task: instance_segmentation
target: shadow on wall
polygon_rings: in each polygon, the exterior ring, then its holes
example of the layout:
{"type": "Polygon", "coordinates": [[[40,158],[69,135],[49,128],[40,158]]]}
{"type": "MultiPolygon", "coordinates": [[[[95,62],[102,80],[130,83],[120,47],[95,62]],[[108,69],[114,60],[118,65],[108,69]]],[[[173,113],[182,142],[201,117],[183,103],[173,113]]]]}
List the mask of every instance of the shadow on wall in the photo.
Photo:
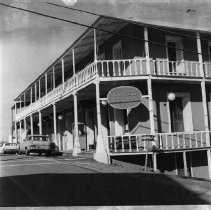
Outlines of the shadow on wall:
{"type": "Polygon", "coordinates": [[[187,180],[183,180],[179,182],[174,178],[169,176],[156,174],[143,174],[139,173],[135,174],[114,174],[110,173],[106,174],[89,172],[88,174],[83,173],[69,174],[36,174],[19,176],[3,177],[0,178],[0,191],[1,195],[0,200],[0,206],[63,206],[83,206],[128,205],[162,205],[209,204],[211,202],[202,199],[194,192],[187,189],[188,185],[187,180]]]}
{"type": "Polygon", "coordinates": [[[129,127],[131,132],[134,133],[136,132],[139,133],[144,133],[144,130],[149,130],[149,111],[147,107],[143,104],[141,103],[140,105],[135,108],[131,109],[128,116],[129,122],[129,127]],[[141,132],[137,132],[139,129],[141,129],[141,132]]]}

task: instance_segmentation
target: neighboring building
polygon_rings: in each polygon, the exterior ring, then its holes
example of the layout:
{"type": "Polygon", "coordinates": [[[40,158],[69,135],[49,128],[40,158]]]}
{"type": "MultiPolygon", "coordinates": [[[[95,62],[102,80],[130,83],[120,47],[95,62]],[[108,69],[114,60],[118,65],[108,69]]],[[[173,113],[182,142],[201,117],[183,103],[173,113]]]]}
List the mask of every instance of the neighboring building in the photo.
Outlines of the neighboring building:
{"type": "Polygon", "coordinates": [[[114,19],[109,19],[101,17],[91,26],[101,30],[90,28],[82,35],[41,75],[26,88],[15,100],[15,130],[22,128],[33,134],[48,134],[61,150],[67,151],[73,149],[74,156],[82,150],[88,150],[94,147],[96,142],[96,151],[94,157],[97,161],[109,163],[116,158],[134,156],[145,157],[146,149],[146,143],[142,140],[144,135],[151,134],[155,136],[155,141],[149,144],[154,146],[155,152],[149,151],[149,155],[152,156],[154,170],[159,170],[174,174],[197,177],[211,178],[210,134],[211,106],[211,40],[211,36],[208,32],[148,25],[114,19]],[[142,94],[142,103],[134,109],[113,109],[107,102],[107,95],[110,90],[120,86],[130,86],[138,88],[142,94]]]}

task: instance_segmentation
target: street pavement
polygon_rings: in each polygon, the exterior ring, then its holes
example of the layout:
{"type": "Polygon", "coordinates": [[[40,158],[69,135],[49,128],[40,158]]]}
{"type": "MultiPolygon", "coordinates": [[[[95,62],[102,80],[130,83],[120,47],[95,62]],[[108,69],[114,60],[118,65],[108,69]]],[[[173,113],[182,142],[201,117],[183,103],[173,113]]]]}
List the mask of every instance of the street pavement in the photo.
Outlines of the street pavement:
{"type": "Polygon", "coordinates": [[[70,155],[51,157],[33,155],[29,156],[23,155],[0,155],[0,207],[15,207],[50,206],[54,207],[59,206],[105,206],[164,205],[203,205],[211,204],[211,182],[203,180],[191,179],[149,172],[145,173],[138,168],[134,168],[101,164],[96,162],[88,156],[84,155],[74,158],[70,155]]]}

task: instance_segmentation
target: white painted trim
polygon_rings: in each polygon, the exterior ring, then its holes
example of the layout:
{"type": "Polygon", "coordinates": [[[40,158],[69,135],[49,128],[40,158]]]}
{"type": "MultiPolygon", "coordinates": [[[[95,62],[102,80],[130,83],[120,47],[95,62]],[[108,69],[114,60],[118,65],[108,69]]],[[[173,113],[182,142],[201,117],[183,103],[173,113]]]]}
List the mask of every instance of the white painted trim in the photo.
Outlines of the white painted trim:
{"type": "MultiPolygon", "coordinates": [[[[182,92],[175,92],[176,97],[181,97],[183,98],[182,102],[183,110],[184,128],[185,133],[186,132],[190,132],[193,131],[193,126],[192,113],[190,97],[190,93],[182,92]]],[[[168,119],[169,131],[171,134],[171,121],[170,110],[169,101],[167,98],[167,109],[168,119]]],[[[166,99],[167,97],[169,93],[167,93],[166,99]]]]}

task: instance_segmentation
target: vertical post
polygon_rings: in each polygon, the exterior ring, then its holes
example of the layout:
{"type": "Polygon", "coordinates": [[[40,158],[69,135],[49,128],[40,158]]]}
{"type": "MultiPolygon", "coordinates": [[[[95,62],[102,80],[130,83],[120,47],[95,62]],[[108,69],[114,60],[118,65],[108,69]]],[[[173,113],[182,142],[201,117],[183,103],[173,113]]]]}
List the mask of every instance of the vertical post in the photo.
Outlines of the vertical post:
{"type": "Polygon", "coordinates": [[[153,169],[155,173],[157,170],[157,153],[155,152],[153,152],[153,169]]]}
{"type": "Polygon", "coordinates": [[[30,121],[31,129],[31,135],[33,135],[33,117],[31,113],[30,117],[30,121]]]}
{"type": "Polygon", "coordinates": [[[39,100],[41,96],[41,81],[39,79],[39,100]]]}
{"type": "Polygon", "coordinates": [[[35,81],[35,102],[37,99],[37,86],[35,81]]]}
{"type": "Polygon", "coordinates": [[[192,157],[192,152],[190,150],[189,154],[190,160],[190,165],[191,177],[193,177],[193,170],[192,157]]]}
{"type": "Polygon", "coordinates": [[[100,101],[100,83],[98,77],[95,83],[96,87],[96,102],[97,120],[97,138],[96,153],[94,155],[94,159],[100,162],[107,163],[109,163],[109,158],[106,151],[102,134],[102,125],[101,118],[100,101]]]}
{"type": "MultiPolygon", "coordinates": [[[[155,128],[154,117],[153,104],[152,89],[152,81],[150,76],[147,80],[148,89],[149,105],[149,110],[150,120],[150,124],[151,134],[154,135],[155,133],[155,128]]],[[[154,141],[153,143],[155,143],[154,141]]]]}
{"type": "Polygon", "coordinates": [[[144,27],[144,33],[145,47],[145,54],[147,63],[146,67],[147,71],[147,74],[150,74],[150,64],[149,49],[148,34],[148,28],[146,27],[144,27]]]}
{"type": "Polygon", "coordinates": [[[47,73],[45,73],[45,95],[47,95],[47,73]]]}
{"type": "Polygon", "coordinates": [[[20,110],[22,107],[22,97],[20,95],[20,100],[19,105],[20,103],[20,110]]]}
{"type": "Polygon", "coordinates": [[[20,119],[19,124],[20,128],[20,132],[19,143],[22,139],[22,123],[20,119]]]}
{"type": "Polygon", "coordinates": [[[24,91],[24,107],[26,107],[26,93],[24,91]]]}
{"type": "Polygon", "coordinates": [[[42,135],[42,114],[40,110],[39,111],[39,134],[42,135]]]}
{"type": "Polygon", "coordinates": [[[17,142],[17,124],[15,120],[15,138],[17,142]]]}
{"type": "Polygon", "coordinates": [[[27,131],[26,126],[26,118],[24,118],[24,130],[26,134],[26,129],[27,131]]]}
{"type": "Polygon", "coordinates": [[[76,72],[75,69],[75,54],[74,49],[72,49],[72,53],[73,67],[73,74],[74,76],[76,72]]]}
{"type": "Polygon", "coordinates": [[[208,174],[210,180],[211,178],[211,149],[208,149],[207,152],[208,166],[208,174]]]}
{"type": "Polygon", "coordinates": [[[15,100],[15,116],[17,113],[17,102],[15,100]]]}
{"type": "Polygon", "coordinates": [[[178,171],[177,158],[177,153],[174,153],[174,157],[175,167],[175,174],[178,175],[178,171]]]}
{"type": "Polygon", "coordinates": [[[97,60],[97,44],[96,33],[96,29],[94,29],[94,62],[98,61],[97,60]]]}
{"type": "Polygon", "coordinates": [[[62,79],[63,89],[64,87],[65,78],[64,71],[64,59],[62,57],[61,61],[62,69],[62,79]]]}
{"type": "Polygon", "coordinates": [[[31,104],[32,102],[32,87],[30,88],[31,92],[30,90],[30,97],[31,95],[30,100],[31,104]]]}
{"type": "Polygon", "coordinates": [[[81,153],[80,142],[79,143],[78,128],[78,115],[77,100],[77,93],[75,92],[73,93],[74,101],[74,126],[75,124],[74,130],[75,134],[74,137],[75,135],[74,141],[73,156],[77,156],[79,152],[80,153],[81,153]]]}
{"type": "Polygon", "coordinates": [[[54,131],[54,141],[56,144],[57,140],[57,132],[56,119],[56,106],[54,102],[53,104],[53,117],[54,131]]]}
{"type": "Polygon", "coordinates": [[[197,44],[198,60],[199,58],[200,71],[203,77],[202,81],[201,82],[202,101],[203,106],[204,118],[205,127],[206,135],[206,145],[207,147],[210,146],[209,128],[209,126],[208,111],[207,106],[206,91],[206,87],[203,68],[203,60],[202,56],[201,43],[200,36],[199,32],[196,32],[197,44]]]}
{"type": "Polygon", "coordinates": [[[187,152],[183,151],[183,156],[184,170],[184,175],[187,176],[188,175],[187,172],[187,164],[186,153],[187,152]]]}
{"type": "Polygon", "coordinates": [[[53,66],[53,89],[55,89],[55,68],[53,66]]]}

